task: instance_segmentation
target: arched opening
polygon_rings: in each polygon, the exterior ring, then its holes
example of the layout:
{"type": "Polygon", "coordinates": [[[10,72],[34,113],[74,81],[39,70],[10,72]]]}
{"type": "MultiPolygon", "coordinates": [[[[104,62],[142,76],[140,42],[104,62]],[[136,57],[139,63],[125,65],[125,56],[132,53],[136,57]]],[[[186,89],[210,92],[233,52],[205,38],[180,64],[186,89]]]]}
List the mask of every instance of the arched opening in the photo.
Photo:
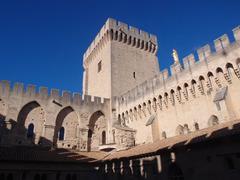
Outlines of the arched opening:
{"type": "Polygon", "coordinates": [[[29,143],[28,139],[26,142],[26,137],[31,140],[31,143],[37,142],[40,140],[38,139],[34,139],[36,138],[35,135],[36,134],[42,135],[42,132],[45,121],[45,113],[43,109],[38,102],[34,101],[32,101],[23,106],[18,115],[16,124],[13,128],[13,132],[16,134],[17,134],[19,140],[17,143],[22,142],[20,143],[25,142],[29,143]]]}
{"type": "Polygon", "coordinates": [[[28,125],[27,132],[27,138],[29,139],[33,139],[34,137],[34,124],[32,123],[28,125]]]}
{"type": "Polygon", "coordinates": [[[170,92],[171,96],[172,105],[175,105],[175,93],[173,89],[172,88],[170,92]]]}
{"type": "Polygon", "coordinates": [[[194,94],[196,91],[196,87],[195,89],[196,85],[196,81],[193,79],[191,82],[191,87],[194,94]]]}
{"type": "MultiPolygon", "coordinates": [[[[100,111],[97,111],[91,115],[88,126],[89,126],[88,135],[87,147],[87,151],[99,150],[98,149],[98,148],[101,143],[99,140],[100,140],[101,134],[104,130],[106,133],[106,122],[104,114],[100,111]]],[[[105,135],[106,137],[106,134],[105,135]]]]}
{"type": "Polygon", "coordinates": [[[212,115],[212,117],[211,115],[208,121],[208,126],[213,126],[219,124],[219,120],[217,116],[216,115],[212,115]]]}
{"type": "Polygon", "coordinates": [[[165,92],[164,95],[164,99],[166,107],[168,104],[168,93],[165,92]]]}
{"type": "Polygon", "coordinates": [[[226,69],[228,74],[230,78],[232,78],[235,72],[234,73],[234,68],[232,64],[231,63],[227,63],[226,65],[226,69]]]}
{"type": "Polygon", "coordinates": [[[189,87],[187,83],[185,83],[184,86],[184,94],[186,99],[188,99],[188,87],[189,87]]]}
{"type": "Polygon", "coordinates": [[[162,133],[162,139],[166,139],[167,137],[166,132],[164,130],[162,133]]]}
{"type": "Polygon", "coordinates": [[[183,133],[186,134],[190,133],[190,130],[187,124],[184,124],[183,129],[183,133]]]}
{"type": "Polygon", "coordinates": [[[183,126],[179,125],[178,125],[176,129],[176,135],[183,135],[184,134],[184,130],[183,126]]]}
{"type": "Polygon", "coordinates": [[[180,167],[175,163],[171,163],[168,168],[168,180],[184,180],[183,172],[182,171],[180,167]]]}
{"type": "Polygon", "coordinates": [[[53,141],[53,145],[56,147],[72,148],[76,148],[77,146],[77,137],[78,139],[77,133],[77,129],[79,125],[78,117],[76,113],[72,107],[68,106],[68,107],[63,108],[58,114],[56,119],[54,133],[53,141]],[[70,144],[68,143],[69,144],[64,143],[64,141],[71,142],[70,144]]]}
{"type": "Polygon", "coordinates": [[[106,132],[104,130],[102,133],[102,145],[105,145],[106,143],[106,132]]]}
{"type": "Polygon", "coordinates": [[[216,70],[216,73],[217,77],[220,81],[221,82],[216,81],[216,83],[217,83],[219,87],[221,87],[224,79],[225,79],[224,76],[222,68],[218,67],[216,70]]]}
{"type": "Polygon", "coordinates": [[[194,127],[197,132],[199,129],[199,124],[198,123],[194,123],[194,127]]]}
{"type": "Polygon", "coordinates": [[[213,86],[213,79],[214,77],[212,72],[208,72],[207,75],[210,87],[211,89],[213,86]]]}
{"type": "Polygon", "coordinates": [[[58,139],[61,141],[62,140],[64,140],[65,130],[65,128],[63,127],[61,127],[59,133],[58,139]]]}
{"type": "Polygon", "coordinates": [[[205,78],[203,76],[199,76],[199,81],[200,87],[202,91],[203,92],[204,92],[204,88],[205,78]]]}
{"type": "Polygon", "coordinates": [[[180,86],[178,86],[177,89],[177,96],[180,103],[182,99],[181,94],[181,90],[182,90],[180,86]]]}

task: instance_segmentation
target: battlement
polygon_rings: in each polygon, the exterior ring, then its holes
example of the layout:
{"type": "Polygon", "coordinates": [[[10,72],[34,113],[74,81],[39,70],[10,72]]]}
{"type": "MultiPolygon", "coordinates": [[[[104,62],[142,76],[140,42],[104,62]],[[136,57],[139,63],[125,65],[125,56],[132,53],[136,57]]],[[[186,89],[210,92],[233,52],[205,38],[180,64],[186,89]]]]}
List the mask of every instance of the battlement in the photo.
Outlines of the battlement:
{"type": "MultiPolygon", "coordinates": [[[[193,53],[183,58],[183,67],[180,63],[176,63],[170,66],[171,76],[167,68],[163,70],[158,75],[153,78],[148,80],[127,92],[118,97],[117,97],[119,105],[125,105],[140,101],[142,100],[150,94],[154,95],[156,91],[160,92],[169,91],[171,88],[176,90],[178,85],[183,85],[183,81],[189,78],[190,81],[195,78],[198,82],[197,76],[203,75],[201,73],[205,66],[206,71],[211,71],[216,74],[216,69],[212,69],[207,65],[214,60],[214,62],[218,62],[220,58],[224,59],[233,49],[240,48],[240,26],[233,29],[233,33],[235,40],[234,42],[230,42],[229,38],[227,34],[225,34],[214,40],[214,50],[212,50],[210,45],[208,44],[202,47],[197,50],[198,60],[193,53]]],[[[237,59],[232,59],[234,65],[236,60],[237,59]]],[[[226,68],[225,66],[221,68],[226,68]]]]}
{"type": "Polygon", "coordinates": [[[118,41],[132,46],[138,48],[148,51],[151,53],[155,53],[156,55],[158,45],[156,36],[134,27],[128,25],[124,23],[111,18],[108,18],[108,19],[88,48],[84,54],[83,59],[84,59],[84,63],[93,52],[97,50],[101,43],[105,40],[118,41]]]}
{"type": "Polygon", "coordinates": [[[0,81],[0,96],[8,98],[8,97],[25,98],[34,99],[39,100],[37,99],[44,100],[48,100],[52,99],[61,104],[70,104],[74,105],[79,106],[83,104],[91,104],[89,103],[96,104],[96,105],[105,103],[108,99],[100,97],[98,97],[87,95],[82,95],[79,93],[72,93],[68,91],[65,90],[61,91],[58,89],[49,89],[46,87],[39,87],[37,90],[36,85],[34,85],[30,84],[25,86],[24,85],[23,83],[17,83],[11,84],[10,81],[5,80],[1,80],[3,81],[0,81]]]}

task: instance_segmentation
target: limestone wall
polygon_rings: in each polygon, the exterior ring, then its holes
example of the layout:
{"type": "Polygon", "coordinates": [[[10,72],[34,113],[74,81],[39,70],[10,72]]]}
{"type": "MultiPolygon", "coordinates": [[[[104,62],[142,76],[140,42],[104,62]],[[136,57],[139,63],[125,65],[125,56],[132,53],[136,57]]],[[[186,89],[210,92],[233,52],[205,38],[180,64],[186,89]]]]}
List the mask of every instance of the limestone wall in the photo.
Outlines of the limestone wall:
{"type": "Polygon", "coordinates": [[[183,67],[179,63],[171,65],[171,77],[166,69],[153,78],[146,81],[140,85],[116,98],[116,109],[118,114],[118,118],[125,121],[128,126],[137,130],[136,143],[151,142],[149,136],[154,136],[156,140],[156,133],[161,138],[171,137],[183,133],[188,133],[197,130],[198,128],[202,129],[207,127],[218,119],[218,123],[238,118],[240,118],[240,76],[239,72],[240,68],[240,28],[238,27],[233,30],[235,39],[235,42],[230,43],[228,36],[224,35],[214,41],[215,52],[207,45],[197,51],[199,59],[196,62],[193,53],[183,59],[183,67]],[[224,91],[224,87],[227,87],[226,96],[220,101],[214,102],[217,93],[224,91]],[[158,129],[155,122],[147,126],[145,125],[150,119],[154,119],[157,123],[158,129]],[[155,132],[149,131],[152,125],[155,132]]]}
{"type": "MultiPolygon", "coordinates": [[[[110,117],[109,106],[109,100],[103,98],[77,94],[78,93],[72,94],[70,92],[64,91],[60,94],[59,90],[55,89],[48,90],[46,87],[40,87],[38,91],[34,85],[29,85],[25,87],[20,83],[11,84],[7,81],[0,81],[0,102],[1,136],[1,145],[32,145],[36,144],[78,149],[83,151],[87,150],[89,122],[95,112],[101,112],[104,116],[104,122],[108,121],[110,117]],[[61,141],[59,138],[60,128],[64,126],[64,137],[61,141]],[[29,133],[30,124],[34,124],[33,134],[29,133]]],[[[94,122],[98,122],[98,117],[94,117],[96,118],[94,122]]],[[[105,126],[105,130],[109,127],[105,126]]]]}

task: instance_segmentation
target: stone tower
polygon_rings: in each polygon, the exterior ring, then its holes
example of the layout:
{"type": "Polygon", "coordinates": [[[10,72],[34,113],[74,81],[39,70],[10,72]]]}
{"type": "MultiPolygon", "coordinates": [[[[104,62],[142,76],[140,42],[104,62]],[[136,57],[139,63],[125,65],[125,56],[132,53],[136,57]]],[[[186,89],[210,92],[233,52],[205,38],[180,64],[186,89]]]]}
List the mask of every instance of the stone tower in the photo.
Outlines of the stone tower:
{"type": "Polygon", "coordinates": [[[159,69],[158,60],[156,55],[158,47],[156,36],[150,34],[121,22],[117,22],[116,20],[109,18],[85,53],[83,59],[84,72],[83,87],[83,94],[109,98],[120,95],[126,92],[147,80],[159,74],[159,69]]]}

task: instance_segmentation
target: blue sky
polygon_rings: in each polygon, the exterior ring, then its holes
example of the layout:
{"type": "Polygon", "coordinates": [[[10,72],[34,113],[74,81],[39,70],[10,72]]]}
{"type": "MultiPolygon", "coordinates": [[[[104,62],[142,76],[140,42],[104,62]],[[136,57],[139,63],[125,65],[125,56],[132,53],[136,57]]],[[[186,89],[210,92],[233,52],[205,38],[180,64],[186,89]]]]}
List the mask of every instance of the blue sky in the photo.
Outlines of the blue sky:
{"type": "Polygon", "coordinates": [[[14,1],[9,0],[7,1],[0,0],[0,63],[1,61],[0,79],[9,80],[13,82],[22,82],[25,84],[34,84],[51,88],[65,89],[74,92],[81,92],[82,84],[82,58],[83,54],[108,17],[114,18],[158,36],[159,48],[158,55],[161,70],[172,65],[171,53],[173,48],[176,48],[181,59],[185,56],[191,53],[195,53],[196,49],[212,41],[224,33],[230,34],[230,39],[233,40],[231,30],[235,27],[240,24],[240,0],[234,0],[164,0],[124,0],[118,1],[94,0],[88,1],[58,0],[54,1],[50,0],[14,1]]]}

